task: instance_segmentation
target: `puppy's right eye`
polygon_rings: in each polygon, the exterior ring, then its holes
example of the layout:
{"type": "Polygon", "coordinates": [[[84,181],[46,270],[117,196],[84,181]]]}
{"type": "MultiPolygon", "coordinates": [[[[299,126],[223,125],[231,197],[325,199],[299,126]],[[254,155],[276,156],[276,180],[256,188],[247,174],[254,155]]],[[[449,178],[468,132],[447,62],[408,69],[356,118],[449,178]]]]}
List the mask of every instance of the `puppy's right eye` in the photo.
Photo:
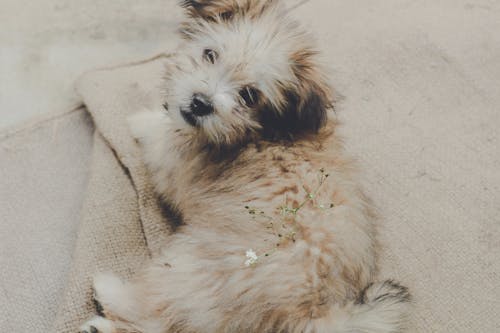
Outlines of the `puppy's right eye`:
{"type": "Polygon", "coordinates": [[[251,107],[255,106],[258,102],[259,96],[259,91],[253,87],[247,86],[245,87],[239,91],[239,94],[242,99],[244,103],[247,107],[251,107]]]}
{"type": "Polygon", "coordinates": [[[228,21],[232,19],[233,15],[234,14],[230,11],[227,11],[222,13],[221,12],[220,16],[223,21],[228,21]]]}
{"type": "Polygon", "coordinates": [[[205,49],[203,52],[203,58],[207,61],[213,64],[215,63],[218,57],[218,53],[213,50],[209,49],[205,49]]]}

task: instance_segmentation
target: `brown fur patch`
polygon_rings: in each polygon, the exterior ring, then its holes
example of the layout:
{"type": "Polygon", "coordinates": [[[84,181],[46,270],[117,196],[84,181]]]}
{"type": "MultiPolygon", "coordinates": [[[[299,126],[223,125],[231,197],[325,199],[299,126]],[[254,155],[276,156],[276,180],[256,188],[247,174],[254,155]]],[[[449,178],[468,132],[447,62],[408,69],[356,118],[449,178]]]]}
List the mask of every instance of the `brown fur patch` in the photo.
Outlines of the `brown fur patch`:
{"type": "Polygon", "coordinates": [[[201,18],[205,20],[216,21],[220,22],[229,21],[238,16],[240,17],[255,18],[261,15],[264,11],[275,3],[275,0],[182,0],[181,5],[188,10],[188,15],[193,18],[201,18]]]}

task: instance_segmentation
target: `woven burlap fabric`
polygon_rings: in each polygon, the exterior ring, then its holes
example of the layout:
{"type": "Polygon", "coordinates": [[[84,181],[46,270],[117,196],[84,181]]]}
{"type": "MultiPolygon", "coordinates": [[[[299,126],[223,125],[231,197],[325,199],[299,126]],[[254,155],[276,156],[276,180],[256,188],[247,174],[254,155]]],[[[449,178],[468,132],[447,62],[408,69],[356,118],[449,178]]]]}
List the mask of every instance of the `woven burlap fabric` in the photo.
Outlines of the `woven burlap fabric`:
{"type": "Polygon", "coordinates": [[[55,332],[75,332],[80,324],[91,316],[95,309],[91,301],[91,277],[97,272],[112,271],[125,278],[130,277],[141,266],[150,255],[159,249],[169,231],[168,221],[163,218],[156,198],[147,179],[147,173],[141,161],[137,145],[129,134],[126,124],[126,116],[144,108],[159,103],[159,79],[163,69],[162,60],[137,66],[130,65],[122,69],[95,71],[82,77],[77,86],[95,123],[96,129],[90,171],[90,178],[73,260],[73,266],[55,324],[55,332]]]}
{"type": "Polygon", "coordinates": [[[165,222],[158,204],[157,197],[154,193],[141,157],[139,146],[130,134],[127,122],[127,116],[145,110],[157,109],[163,104],[162,93],[163,76],[165,71],[165,62],[170,58],[166,55],[159,55],[153,59],[143,61],[123,67],[95,71],[82,76],[77,84],[77,89],[95,122],[96,129],[105,139],[128,174],[133,187],[137,193],[140,218],[148,223],[143,223],[144,232],[148,247],[153,253],[159,250],[169,232],[169,225],[165,222]]]}

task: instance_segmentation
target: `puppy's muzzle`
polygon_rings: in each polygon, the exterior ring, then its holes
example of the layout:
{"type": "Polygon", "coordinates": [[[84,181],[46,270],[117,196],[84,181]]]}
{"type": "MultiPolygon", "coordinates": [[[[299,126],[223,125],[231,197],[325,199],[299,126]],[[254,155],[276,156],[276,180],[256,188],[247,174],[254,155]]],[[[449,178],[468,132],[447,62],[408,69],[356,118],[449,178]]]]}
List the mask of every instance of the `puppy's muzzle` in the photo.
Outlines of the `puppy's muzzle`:
{"type": "Polygon", "coordinates": [[[193,115],[198,116],[196,117],[206,116],[214,112],[214,108],[213,105],[210,100],[206,95],[198,93],[197,93],[193,95],[192,101],[190,105],[190,109],[193,115]]]}
{"type": "Polygon", "coordinates": [[[181,114],[186,122],[193,126],[196,126],[200,117],[208,116],[214,112],[214,108],[208,96],[200,93],[197,93],[193,95],[191,103],[188,110],[181,110],[181,114]]]}

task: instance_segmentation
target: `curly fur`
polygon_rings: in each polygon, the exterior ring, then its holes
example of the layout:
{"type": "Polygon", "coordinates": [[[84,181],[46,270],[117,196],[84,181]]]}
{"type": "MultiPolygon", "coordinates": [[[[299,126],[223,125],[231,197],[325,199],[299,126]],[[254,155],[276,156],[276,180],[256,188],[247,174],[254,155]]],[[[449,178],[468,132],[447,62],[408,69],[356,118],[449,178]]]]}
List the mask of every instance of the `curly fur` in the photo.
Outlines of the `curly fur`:
{"type": "Polygon", "coordinates": [[[294,21],[289,18],[284,7],[279,1],[249,0],[194,0],[181,2],[189,14],[181,32],[187,41],[166,72],[166,98],[168,113],[156,110],[137,114],[129,120],[132,132],[142,145],[146,162],[159,195],[182,216],[182,224],[170,238],[163,251],[130,281],[124,282],[112,275],[97,275],[94,282],[96,297],[107,319],[97,317],[83,326],[83,331],[122,332],[160,333],[175,332],[267,332],[308,333],[347,332],[385,333],[402,331],[409,302],[408,290],[393,281],[374,283],[376,245],[374,219],[369,203],[357,184],[355,167],[345,152],[336,133],[336,123],[331,113],[332,93],[322,74],[310,36],[294,21]],[[325,169],[330,175],[315,194],[315,200],[307,201],[295,216],[296,234],[292,240],[277,241],[275,232],[269,228],[269,220],[289,222],[280,215],[279,206],[297,207],[317,184],[319,169],[325,169]],[[193,95],[198,93],[208,97],[213,108],[213,113],[185,121],[193,95]],[[255,265],[245,267],[245,252],[252,248],[260,257],[255,265]],[[266,213],[267,218],[251,218],[245,206],[253,206],[266,213]],[[242,89],[253,88],[255,103],[242,102],[242,89]],[[330,209],[318,209],[316,202],[332,203],[330,209]],[[215,51],[208,60],[204,58],[205,50],[215,51]],[[272,254],[264,256],[269,248],[274,248],[272,254]]]}

